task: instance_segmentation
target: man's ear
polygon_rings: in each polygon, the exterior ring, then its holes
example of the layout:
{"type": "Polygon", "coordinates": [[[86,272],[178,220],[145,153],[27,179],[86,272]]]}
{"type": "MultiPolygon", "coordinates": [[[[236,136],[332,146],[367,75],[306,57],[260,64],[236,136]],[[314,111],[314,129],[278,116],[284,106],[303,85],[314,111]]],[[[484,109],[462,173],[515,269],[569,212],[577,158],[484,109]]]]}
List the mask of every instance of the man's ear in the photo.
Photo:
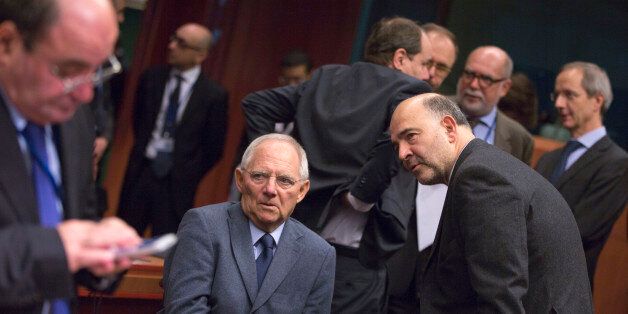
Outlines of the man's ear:
{"type": "Polygon", "coordinates": [[[397,70],[401,70],[403,65],[403,63],[407,57],[407,51],[403,48],[399,48],[393,53],[393,58],[391,62],[391,67],[397,70]]]}
{"type": "Polygon", "coordinates": [[[453,142],[456,138],[457,130],[458,125],[453,117],[449,115],[445,115],[441,120],[441,124],[444,128],[449,142],[453,142]]]}
{"type": "Polygon", "coordinates": [[[243,193],[244,182],[243,181],[244,179],[242,174],[242,170],[238,167],[234,170],[234,177],[236,185],[237,188],[240,193],[243,193]]]}
{"type": "Polygon", "coordinates": [[[500,97],[504,97],[508,92],[512,85],[512,82],[510,78],[509,78],[502,82],[500,89],[500,97]]]}
{"type": "Polygon", "coordinates": [[[11,58],[10,58],[15,51],[22,46],[22,39],[18,30],[14,22],[12,21],[4,21],[0,23],[0,65],[5,65],[11,63],[11,58]]]}
{"type": "Polygon", "coordinates": [[[299,189],[297,203],[301,201],[306,195],[309,190],[310,186],[310,182],[309,180],[305,180],[301,185],[301,186],[299,189]]]}
{"type": "Polygon", "coordinates": [[[604,105],[604,97],[602,94],[598,93],[598,94],[593,96],[594,101],[594,105],[597,112],[601,112],[603,110],[602,108],[604,105]]]}

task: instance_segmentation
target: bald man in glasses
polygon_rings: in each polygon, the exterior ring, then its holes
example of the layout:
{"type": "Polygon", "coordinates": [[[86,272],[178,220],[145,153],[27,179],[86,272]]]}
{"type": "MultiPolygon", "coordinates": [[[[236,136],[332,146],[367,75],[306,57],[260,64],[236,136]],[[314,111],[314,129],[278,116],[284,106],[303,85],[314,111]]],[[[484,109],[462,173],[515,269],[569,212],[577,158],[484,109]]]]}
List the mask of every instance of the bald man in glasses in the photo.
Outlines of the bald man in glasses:
{"type": "Polygon", "coordinates": [[[134,144],[129,161],[121,194],[118,214],[141,234],[151,225],[153,235],[175,232],[186,210],[192,208],[197,186],[206,173],[222,156],[224,145],[227,119],[226,115],[228,95],[225,90],[202,73],[201,64],[207,57],[212,37],[209,29],[199,24],[189,23],[181,26],[172,34],[168,45],[167,66],[159,66],[146,70],[141,77],[136,94],[133,116],[134,144]]]}

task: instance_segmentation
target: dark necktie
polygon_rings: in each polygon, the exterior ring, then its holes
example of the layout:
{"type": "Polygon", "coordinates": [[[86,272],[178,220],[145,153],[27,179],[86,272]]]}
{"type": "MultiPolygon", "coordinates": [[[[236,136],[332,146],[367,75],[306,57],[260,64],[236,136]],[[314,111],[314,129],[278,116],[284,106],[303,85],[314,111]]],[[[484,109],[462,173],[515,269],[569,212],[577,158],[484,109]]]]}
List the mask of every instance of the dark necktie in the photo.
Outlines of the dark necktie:
{"type": "MultiPolygon", "coordinates": [[[[169,97],[168,105],[165,113],[164,124],[162,130],[162,137],[173,139],[175,134],[177,119],[177,114],[179,107],[179,103],[181,84],[183,79],[178,73],[175,75],[176,85],[169,97]]],[[[151,167],[154,174],[159,178],[165,177],[171,170],[173,162],[172,151],[157,151],[157,156],[152,160],[151,167]]]]}
{"type": "Polygon", "coordinates": [[[561,176],[565,171],[566,166],[568,158],[574,151],[583,146],[581,143],[575,140],[569,140],[565,146],[561,154],[560,159],[550,177],[550,182],[555,185],[558,181],[561,176]]]}
{"type": "Polygon", "coordinates": [[[273,257],[273,250],[275,243],[273,238],[270,234],[266,233],[259,239],[257,243],[261,246],[261,252],[256,260],[257,277],[258,285],[258,289],[262,284],[269,266],[271,264],[273,257]]]}
{"type": "Polygon", "coordinates": [[[164,137],[174,137],[174,133],[176,128],[176,122],[177,114],[179,107],[179,101],[180,95],[181,83],[183,79],[181,75],[175,74],[176,84],[175,88],[170,95],[163,128],[162,135],[164,137]]]}
{"type": "MultiPolygon", "coordinates": [[[[31,158],[32,179],[36,192],[40,223],[43,227],[53,227],[60,223],[62,218],[57,206],[57,187],[48,166],[48,158],[46,149],[45,134],[45,129],[42,127],[29,122],[22,133],[26,141],[31,158]]],[[[70,313],[68,300],[64,299],[57,299],[50,301],[50,306],[53,314],[63,314],[70,313]]]]}

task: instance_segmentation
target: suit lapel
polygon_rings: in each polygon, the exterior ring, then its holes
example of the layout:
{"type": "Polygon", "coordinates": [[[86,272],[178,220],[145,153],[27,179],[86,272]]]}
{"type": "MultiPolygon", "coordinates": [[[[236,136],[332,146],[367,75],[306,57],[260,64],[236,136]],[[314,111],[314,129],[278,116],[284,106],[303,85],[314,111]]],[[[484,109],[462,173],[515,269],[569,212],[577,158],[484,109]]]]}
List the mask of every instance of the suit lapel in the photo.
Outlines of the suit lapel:
{"type": "Polygon", "coordinates": [[[507,127],[507,123],[503,117],[503,115],[498,109],[496,116],[494,145],[509,153],[512,152],[512,146],[510,137],[511,133],[509,131],[507,127]]]}
{"type": "Polygon", "coordinates": [[[229,229],[232,249],[236,262],[241,274],[249,298],[249,302],[251,305],[255,301],[255,297],[258,293],[257,288],[257,284],[256,269],[249,224],[247,219],[243,214],[239,204],[229,207],[229,229]]]}
{"type": "Polygon", "coordinates": [[[35,193],[30,173],[27,168],[23,154],[17,140],[17,132],[10,117],[7,106],[0,96],[0,141],[3,151],[0,157],[0,190],[11,204],[11,208],[16,216],[18,222],[39,224],[38,210],[36,202],[35,193]]]}
{"type": "Polygon", "coordinates": [[[275,291],[284,280],[287,275],[297,261],[303,248],[298,240],[302,237],[302,233],[298,231],[289,219],[285,224],[280,240],[272,261],[262,285],[251,310],[253,312],[266,303],[275,291]]]}
{"type": "Polygon", "coordinates": [[[557,189],[559,189],[571,179],[575,175],[580,172],[591,163],[597,159],[603,156],[606,151],[610,148],[611,143],[608,137],[606,135],[596,143],[589,149],[570,167],[565,171],[559,179],[556,185],[557,189]]]}
{"type": "Polygon", "coordinates": [[[200,73],[198,77],[194,83],[191,89],[191,93],[180,120],[179,120],[178,124],[183,124],[184,126],[186,121],[192,118],[194,113],[200,112],[194,107],[201,105],[199,87],[200,82],[203,77],[203,73],[200,73]]]}

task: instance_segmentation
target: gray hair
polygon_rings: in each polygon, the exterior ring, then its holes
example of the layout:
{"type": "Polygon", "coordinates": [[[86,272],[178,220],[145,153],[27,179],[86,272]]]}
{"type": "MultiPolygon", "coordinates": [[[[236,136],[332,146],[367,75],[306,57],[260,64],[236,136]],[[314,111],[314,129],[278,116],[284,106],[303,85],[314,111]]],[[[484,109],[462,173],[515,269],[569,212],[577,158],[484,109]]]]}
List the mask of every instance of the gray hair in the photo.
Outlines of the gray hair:
{"type": "Polygon", "coordinates": [[[434,94],[428,96],[424,98],[422,103],[425,108],[435,117],[439,119],[447,115],[452,116],[458,125],[465,125],[470,127],[469,123],[466,117],[463,113],[460,108],[455,102],[448,98],[444,96],[438,94],[434,94]]]}
{"type": "Polygon", "coordinates": [[[577,69],[581,70],[583,75],[581,85],[590,98],[599,94],[603,96],[604,100],[602,114],[608,110],[613,99],[613,96],[610,81],[606,72],[606,71],[597,65],[589,62],[576,61],[563,65],[560,71],[561,72],[572,69],[577,69]]]}
{"type": "Polygon", "coordinates": [[[256,150],[261,143],[268,140],[284,142],[290,144],[296,149],[299,156],[300,163],[299,167],[299,171],[300,179],[308,179],[309,177],[308,163],[306,154],[304,150],[300,144],[292,137],[288,135],[275,133],[271,133],[269,134],[263,135],[257,138],[250,143],[243,154],[242,159],[240,163],[239,168],[246,169],[252,160],[253,155],[256,150]]]}

